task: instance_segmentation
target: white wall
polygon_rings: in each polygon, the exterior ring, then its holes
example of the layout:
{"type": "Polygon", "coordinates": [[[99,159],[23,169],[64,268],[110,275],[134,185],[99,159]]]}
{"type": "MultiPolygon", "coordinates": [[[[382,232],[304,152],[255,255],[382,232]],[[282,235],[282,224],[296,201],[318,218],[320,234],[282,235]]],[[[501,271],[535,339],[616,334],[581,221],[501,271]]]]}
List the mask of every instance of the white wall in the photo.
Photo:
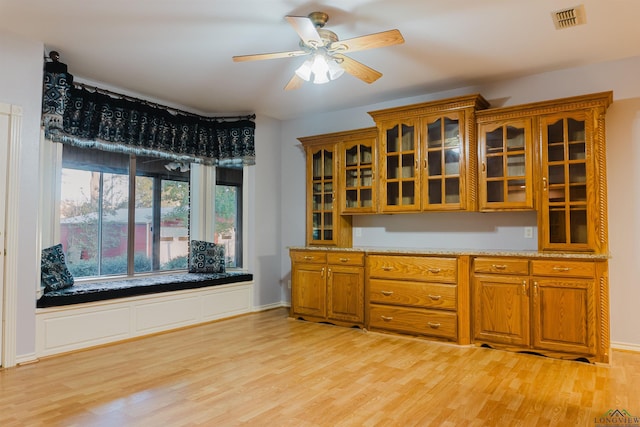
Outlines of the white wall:
{"type": "Polygon", "coordinates": [[[17,230],[7,230],[7,233],[17,233],[19,237],[18,251],[17,316],[17,331],[16,354],[28,357],[35,353],[35,309],[36,287],[39,281],[37,256],[39,252],[39,243],[37,234],[39,193],[39,178],[38,174],[42,76],[44,47],[42,43],[23,39],[0,31],[0,57],[2,61],[0,68],[0,102],[18,105],[23,108],[21,144],[18,148],[20,167],[18,172],[19,190],[19,217],[17,230]]]}
{"type": "Polygon", "coordinates": [[[250,269],[254,275],[255,286],[254,305],[257,309],[280,306],[285,286],[280,279],[280,261],[281,253],[280,240],[280,184],[281,170],[279,145],[280,139],[280,122],[264,116],[257,116],[256,123],[255,146],[256,150],[256,165],[248,168],[252,191],[249,207],[249,233],[251,258],[250,269]]]}
{"type": "MultiPolygon", "coordinates": [[[[554,72],[550,72],[493,84],[401,99],[368,106],[284,122],[282,129],[282,164],[287,166],[282,178],[282,205],[283,219],[282,248],[282,278],[290,279],[290,266],[287,247],[304,245],[305,192],[304,179],[304,158],[296,137],[374,126],[367,112],[375,110],[465,94],[480,93],[496,107],[513,105],[612,90],[614,91],[614,102],[607,114],[607,123],[610,250],[611,339],[614,346],[640,350],[640,312],[637,308],[640,297],[640,225],[640,174],[636,167],[640,158],[640,56],[629,59],[554,72]]],[[[480,247],[514,249],[529,249],[537,244],[534,239],[524,239],[524,227],[535,225],[535,217],[520,213],[463,213],[444,216],[439,212],[414,215],[379,215],[354,217],[354,226],[361,227],[362,237],[354,237],[354,244],[367,246],[447,248],[473,248],[480,247]]]]}

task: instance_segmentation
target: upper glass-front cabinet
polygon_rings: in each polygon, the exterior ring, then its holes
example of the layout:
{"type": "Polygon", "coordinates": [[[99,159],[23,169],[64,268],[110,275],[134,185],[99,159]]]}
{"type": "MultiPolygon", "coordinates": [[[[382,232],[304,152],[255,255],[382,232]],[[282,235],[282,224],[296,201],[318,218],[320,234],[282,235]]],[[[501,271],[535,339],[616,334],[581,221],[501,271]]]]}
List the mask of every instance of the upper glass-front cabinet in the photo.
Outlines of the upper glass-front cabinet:
{"type": "Polygon", "coordinates": [[[440,115],[427,118],[423,120],[423,135],[422,139],[424,143],[423,178],[423,209],[427,210],[436,209],[444,209],[448,207],[459,208],[463,194],[463,188],[461,176],[464,166],[463,162],[465,149],[461,132],[460,116],[456,113],[449,115],[440,115]]]}
{"type": "Polygon", "coordinates": [[[476,185],[477,181],[477,156],[475,114],[476,110],[487,108],[489,103],[479,95],[465,96],[370,112],[379,129],[380,147],[380,212],[404,212],[438,210],[475,210],[477,205],[476,185]]]}
{"type": "Polygon", "coordinates": [[[523,119],[500,122],[484,123],[479,126],[480,173],[480,189],[479,207],[481,211],[509,209],[533,209],[532,166],[533,155],[532,144],[532,132],[531,119],[523,119]]]}
{"type": "Polygon", "coordinates": [[[593,174],[591,166],[586,114],[576,113],[571,115],[544,117],[541,122],[543,145],[542,153],[543,161],[543,207],[542,211],[545,234],[545,244],[550,247],[581,249],[588,249],[592,238],[589,234],[595,231],[594,225],[590,222],[591,210],[596,208],[590,199],[594,189],[593,174]]]}
{"type": "Polygon", "coordinates": [[[420,206],[419,193],[418,157],[419,151],[416,127],[413,122],[393,124],[383,130],[382,152],[383,154],[381,158],[383,179],[381,187],[381,211],[401,211],[418,210],[420,206]]]}
{"type": "Polygon", "coordinates": [[[342,198],[342,213],[369,213],[376,212],[377,206],[377,188],[376,175],[377,171],[376,150],[376,143],[377,131],[374,127],[345,139],[341,144],[341,153],[343,157],[341,162],[342,184],[339,193],[342,198]]]}

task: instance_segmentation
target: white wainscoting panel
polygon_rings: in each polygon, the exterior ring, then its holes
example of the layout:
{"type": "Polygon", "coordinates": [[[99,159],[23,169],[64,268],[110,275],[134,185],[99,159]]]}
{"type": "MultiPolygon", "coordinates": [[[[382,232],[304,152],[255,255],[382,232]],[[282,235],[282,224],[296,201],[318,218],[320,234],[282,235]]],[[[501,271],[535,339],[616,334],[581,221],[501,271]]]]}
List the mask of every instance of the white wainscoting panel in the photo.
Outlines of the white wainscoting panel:
{"type": "Polygon", "coordinates": [[[252,312],[253,281],[210,287],[138,296],[118,299],[56,307],[36,309],[36,357],[42,357],[77,350],[197,324],[232,316],[252,312]]]}

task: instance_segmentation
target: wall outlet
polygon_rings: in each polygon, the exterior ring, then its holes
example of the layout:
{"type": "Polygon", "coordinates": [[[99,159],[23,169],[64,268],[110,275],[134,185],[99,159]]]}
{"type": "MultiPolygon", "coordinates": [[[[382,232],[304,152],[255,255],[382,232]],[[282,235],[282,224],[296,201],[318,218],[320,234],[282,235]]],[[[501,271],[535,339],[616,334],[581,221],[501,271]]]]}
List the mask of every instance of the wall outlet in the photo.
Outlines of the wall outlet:
{"type": "Polygon", "coordinates": [[[524,227],[524,238],[533,238],[533,227],[524,227]]]}
{"type": "Polygon", "coordinates": [[[354,231],[355,237],[362,237],[362,228],[360,227],[354,227],[354,231]]]}

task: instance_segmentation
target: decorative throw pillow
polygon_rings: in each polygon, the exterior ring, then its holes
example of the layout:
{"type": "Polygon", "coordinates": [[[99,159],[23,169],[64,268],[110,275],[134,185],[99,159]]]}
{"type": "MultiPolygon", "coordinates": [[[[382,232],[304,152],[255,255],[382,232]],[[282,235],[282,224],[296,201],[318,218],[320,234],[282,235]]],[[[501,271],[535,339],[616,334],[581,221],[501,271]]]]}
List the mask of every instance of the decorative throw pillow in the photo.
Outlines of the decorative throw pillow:
{"type": "Polygon", "coordinates": [[[42,250],[41,263],[41,283],[44,287],[44,292],[46,292],[63,289],[73,286],[74,279],[66,264],[62,246],[60,243],[51,247],[42,250]]]}
{"type": "Polygon", "coordinates": [[[194,273],[225,273],[225,256],[224,247],[210,242],[196,240],[192,240],[190,247],[190,255],[189,272],[194,273]]]}

